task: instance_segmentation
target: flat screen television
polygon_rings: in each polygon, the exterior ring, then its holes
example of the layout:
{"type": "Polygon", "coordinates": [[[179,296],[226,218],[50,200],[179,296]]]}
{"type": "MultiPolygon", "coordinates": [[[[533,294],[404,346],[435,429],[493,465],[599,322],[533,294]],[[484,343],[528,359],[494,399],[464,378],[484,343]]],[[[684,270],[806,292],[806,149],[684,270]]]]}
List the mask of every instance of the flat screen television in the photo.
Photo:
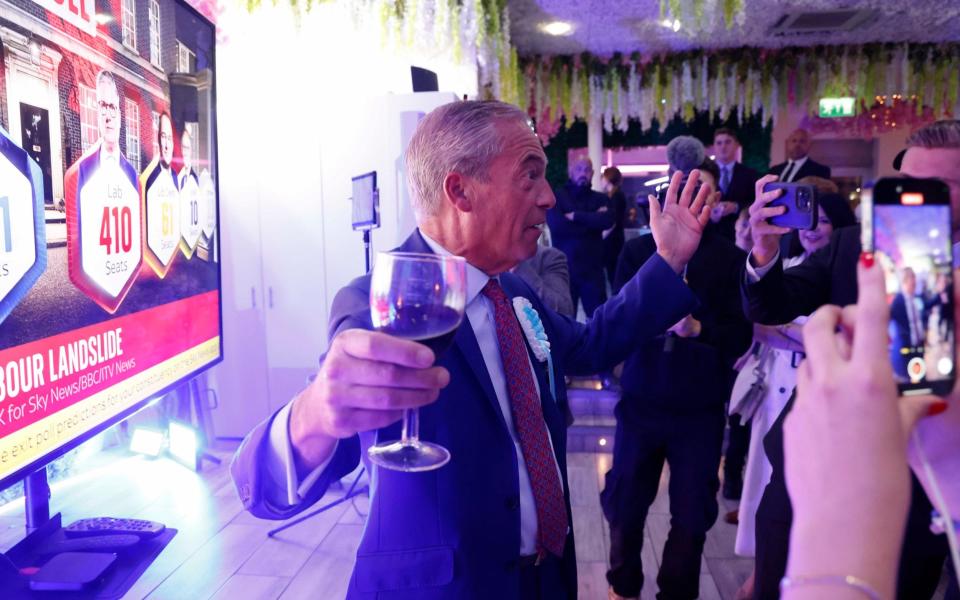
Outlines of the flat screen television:
{"type": "Polygon", "coordinates": [[[215,28],[207,19],[181,0],[0,0],[0,490],[15,482],[222,359],[215,95],[215,28]]]}

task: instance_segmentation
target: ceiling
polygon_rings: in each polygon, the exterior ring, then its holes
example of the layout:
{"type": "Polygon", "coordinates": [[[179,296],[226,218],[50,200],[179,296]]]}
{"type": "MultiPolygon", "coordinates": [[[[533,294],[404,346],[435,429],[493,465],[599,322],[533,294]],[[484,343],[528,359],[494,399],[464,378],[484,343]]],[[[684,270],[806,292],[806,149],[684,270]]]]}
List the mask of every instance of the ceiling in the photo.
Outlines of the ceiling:
{"type": "Polygon", "coordinates": [[[508,0],[511,25],[511,39],[521,56],[540,54],[574,54],[586,51],[599,55],[638,51],[645,53],[694,49],[748,46],[776,47],[792,45],[849,44],[872,42],[931,42],[960,40],[960,0],[801,0],[787,3],[782,0],[742,0],[746,8],[733,28],[727,30],[720,8],[725,0],[701,0],[705,12],[699,31],[694,25],[697,20],[691,11],[692,0],[679,0],[684,7],[681,15],[670,15],[679,21],[679,30],[664,26],[660,18],[660,0],[508,0]],[[540,31],[540,25],[555,20],[570,22],[574,28],[569,36],[552,36],[540,31]],[[782,27],[793,28],[788,32],[776,31],[778,23],[782,27]],[[820,13],[800,17],[801,13],[820,13]]]}

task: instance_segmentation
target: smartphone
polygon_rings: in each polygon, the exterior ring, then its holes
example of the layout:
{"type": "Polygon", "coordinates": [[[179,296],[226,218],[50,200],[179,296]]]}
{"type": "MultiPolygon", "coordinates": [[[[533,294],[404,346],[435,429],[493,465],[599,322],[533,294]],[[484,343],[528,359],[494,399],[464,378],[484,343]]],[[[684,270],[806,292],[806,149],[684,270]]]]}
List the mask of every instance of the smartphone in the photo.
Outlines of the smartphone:
{"type": "Polygon", "coordinates": [[[953,389],[956,369],[953,285],[953,264],[952,223],[949,190],[946,184],[936,179],[883,178],[872,187],[864,187],[862,195],[862,244],[864,251],[874,253],[877,264],[884,270],[887,298],[891,313],[888,329],[890,342],[888,352],[899,389],[903,395],[928,394],[947,395],[953,389]]]}
{"type": "Polygon", "coordinates": [[[773,182],[765,185],[763,191],[766,192],[778,189],[783,190],[781,196],[769,203],[768,207],[784,206],[788,210],[783,214],[769,219],[770,224],[795,229],[804,229],[811,230],[817,227],[819,213],[817,199],[817,191],[815,187],[808,184],[773,182]]]}

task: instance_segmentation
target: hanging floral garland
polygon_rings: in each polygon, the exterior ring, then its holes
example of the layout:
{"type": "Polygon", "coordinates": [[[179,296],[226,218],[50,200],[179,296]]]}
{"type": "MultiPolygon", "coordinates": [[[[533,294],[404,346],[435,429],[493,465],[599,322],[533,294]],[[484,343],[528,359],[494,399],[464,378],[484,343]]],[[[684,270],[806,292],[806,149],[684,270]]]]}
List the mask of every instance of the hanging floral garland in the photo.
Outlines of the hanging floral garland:
{"type": "Polygon", "coordinates": [[[856,98],[861,133],[880,131],[884,123],[906,123],[956,114],[960,92],[960,44],[877,44],[854,46],[826,46],[767,49],[746,48],[709,51],[702,50],[654,56],[616,54],[606,60],[586,53],[575,57],[536,57],[520,61],[524,81],[519,86],[523,103],[538,121],[538,131],[545,142],[560,128],[560,120],[599,118],[607,132],[627,130],[629,120],[638,120],[646,130],[655,117],[661,124],[677,116],[690,123],[697,111],[714,113],[725,119],[735,111],[742,118],[759,114],[774,121],[780,108],[795,107],[816,115],[820,98],[827,96],[850,96],[856,98]],[[898,111],[868,116],[878,105],[898,111]]]}
{"type": "Polygon", "coordinates": [[[688,24],[687,28],[696,33],[713,30],[713,20],[722,14],[723,21],[727,29],[731,29],[736,25],[742,26],[745,22],[744,0],[660,0],[660,21],[672,21],[677,20],[688,24]]]}
{"type": "MultiPolygon", "coordinates": [[[[520,59],[510,40],[510,23],[506,0],[337,0],[348,4],[359,25],[370,24],[379,27],[385,48],[417,49],[433,54],[440,48],[447,49],[456,63],[477,64],[481,95],[521,105],[521,98],[528,98],[531,91],[521,69],[520,59]]],[[[295,13],[302,14],[314,5],[329,2],[334,0],[289,0],[295,13]]],[[[246,0],[248,11],[253,12],[261,5],[262,0],[246,0]]],[[[196,2],[212,2],[216,0],[190,0],[196,2]]]]}

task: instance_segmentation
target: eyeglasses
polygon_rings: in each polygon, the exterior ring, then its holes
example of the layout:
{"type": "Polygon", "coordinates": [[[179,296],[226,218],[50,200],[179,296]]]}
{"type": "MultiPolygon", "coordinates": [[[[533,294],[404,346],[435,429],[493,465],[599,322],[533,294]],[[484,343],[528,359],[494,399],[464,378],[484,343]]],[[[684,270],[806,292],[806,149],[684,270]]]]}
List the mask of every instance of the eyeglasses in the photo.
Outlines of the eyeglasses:
{"type": "Polygon", "coordinates": [[[118,112],[119,108],[116,104],[110,103],[103,101],[98,102],[100,112],[112,114],[118,112]]]}

